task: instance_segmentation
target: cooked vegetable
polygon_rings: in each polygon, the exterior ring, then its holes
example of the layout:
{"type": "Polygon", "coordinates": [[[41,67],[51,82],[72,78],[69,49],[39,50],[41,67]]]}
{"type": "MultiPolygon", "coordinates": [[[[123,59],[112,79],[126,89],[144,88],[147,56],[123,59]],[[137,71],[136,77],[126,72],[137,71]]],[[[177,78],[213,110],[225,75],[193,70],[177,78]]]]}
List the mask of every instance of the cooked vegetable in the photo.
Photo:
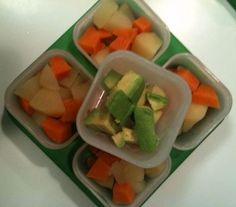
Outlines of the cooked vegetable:
{"type": "Polygon", "coordinates": [[[82,101],[77,99],[67,99],[63,101],[65,109],[65,111],[61,117],[61,121],[66,122],[74,122],[76,119],[77,114],[80,107],[82,103],[82,101]]]}
{"type": "Polygon", "coordinates": [[[19,101],[22,108],[27,114],[32,115],[34,112],[34,110],[30,105],[29,101],[23,98],[19,97],[19,101]]]}
{"type": "Polygon", "coordinates": [[[131,45],[131,41],[130,38],[128,38],[121,36],[119,36],[109,45],[109,49],[112,51],[123,50],[127,50],[129,49],[131,45]]]}
{"type": "Polygon", "coordinates": [[[140,33],[143,32],[151,32],[152,28],[152,24],[151,23],[146,17],[142,16],[138,18],[133,21],[133,26],[137,28],[138,28],[138,29],[140,33]]]}

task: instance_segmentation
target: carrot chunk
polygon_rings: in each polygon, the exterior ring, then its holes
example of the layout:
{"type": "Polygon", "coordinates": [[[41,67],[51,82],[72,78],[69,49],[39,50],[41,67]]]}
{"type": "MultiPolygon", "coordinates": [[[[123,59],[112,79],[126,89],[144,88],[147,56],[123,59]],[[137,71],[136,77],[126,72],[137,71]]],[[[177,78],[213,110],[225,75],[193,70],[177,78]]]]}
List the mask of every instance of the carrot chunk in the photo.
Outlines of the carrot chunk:
{"type": "Polygon", "coordinates": [[[99,33],[100,37],[101,40],[105,39],[110,38],[112,37],[112,33],[111,32],[104,29],[98,29],[97,32],[99,33]]]}
{"type": "Polygon", "coordinates": [[[80,38],[79,37],[78,44],[89,54],[94,54],[96,53],[103,48],[101,40],[101,34],[97,31],[95,27],[91,26],[90,26],[80,38]]]}
{"type": "Polygon", "coordinates": [[[186,81],[189,86],[191,91],[193,92],[194,91],[198,88],[200,81],[198,79],[192,72],[185,68],[181,66],[179,66],[175,72],[178,75],[186,81]]]}
{"type": "Polygon", "coordinates": [[[133,42],[138,33],[138,29],[136,28],[117,28],[119,29],[114,29],[112,32],[115,36],[127,38],[131,40],[131,42],[133,42]]]}
{"type": "Polygon", "coordinates": [[[30,106],[29,101],[21,97],[19,97],[19,101],[22,108],[27,114],[32,115],[34,113],[34,109],[30,106]]]}
{"type": "Polygon", "coordinates": [[[148,19],[143,16],[142,16],[138,18],[133,21],[133,26],[137,28],[138,28],[138,29],[140,33],[143,32],[151,32],[152,28],[152,24],[151,23],[148,19]]]}
{"type": "Polygon", "coordinates": [[[102,151],[98,151],[96,154],[97,157],[101,159],[107,164],[110,166],[115,162],[120,160],[121,159],[117,157],[106,152],[102,151]]]}
{"type": "Polygon", "coordinates": [[[72,135],[72,127],[71,123],[66,123],[59,120],[53,118],[47,117],[42,123],[42,127],[44,131],[48,137],[50,139],[54,142],[59,144],[64,142],[69,139],[72,135]]]}
{"type": "Polygon", "coordinates": [[[113,189],[113,198],[112,198],[114,203],[119,204],[130,204],[134,201],[135,195],[134,191],[129,183],[123,183],[121,184],[115,183],[113,189]]]}
{"type": "Polygon", "coordinates": [[[92,166],[86,175],[87,175],[87,177],[97,180],[106,180],[109,176],[110,170],[110,166],[103,161],[102,159],[98,158],[92,166]]]}
{"type": "Polygon", "coordinates": [[[59,56],[55,56],[49,59],[49,63],[55,76],[57,80],[61,80],[62,79],[68,75],[69,75],[70,71],[71,71],[71,67],[66,61],[63,57],[59,56]]]}
{"type": "Polygon", "coordinates": [[[109,45],[109,47],[111,51],[124,50],[128,50],[130,48],[131,44],[131,40],[128,38],[123,37],[119,36],[109,45]]]}
{"type": "Polygon", "coordinates": [[[204,84],[200,84],[200,85],[197,90],[193,92],[192,97],[192,102],[195,103],[204,105],[215,108],[219,109],[220,107],[220,103],[217,95],[215,91],[211,86],[204,84]]]}
{"type": "Polygon", "coordinates": [[[82,102],[81,100],[75,99],[67,99],[63,101],[65,109],[65,111],[61,118],[61,121],[66,122],[74,122],[76,119],[77,114],[82,102]]]}

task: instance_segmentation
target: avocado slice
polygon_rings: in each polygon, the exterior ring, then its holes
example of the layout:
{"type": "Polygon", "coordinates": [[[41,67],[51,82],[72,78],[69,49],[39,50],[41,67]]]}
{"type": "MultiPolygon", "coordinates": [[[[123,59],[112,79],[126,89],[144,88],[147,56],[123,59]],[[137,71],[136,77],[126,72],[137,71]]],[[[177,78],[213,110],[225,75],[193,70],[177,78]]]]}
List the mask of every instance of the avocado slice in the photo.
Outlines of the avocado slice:
{"type": "Polygon", "coordinates": [[[137,144],[137,140],[134,134],[134,131],[132,129],[124,127],[123,129],[122,127],[122,134],[124,139],[126,143],[135,144],[137,144]]]}
{"type": "Polygon", "coordinates": [[[168,100],[167,97],[164,97],[157,94],[151,92],[147,92],[146,96],[148,101],[151,106],[151,108],[155,111],[163,108],[168,104],[168,100]]]}
{"type": "Polygon", "coordinates": [[[119,122],[121,126],[124,126],[128,120],[133,111],[134,107],[134,106],[129,99],[125,93],[121,90],[116,90],[112,92],[108,98],[105,104],[108,110],[112,115],[115,119],[118,124],[119,122]]]}
{"type": "Polygon", "coordinates": [[[145,84],[144,78],[140,75],[131,70],[124,74],[123,76],[119,81],[116,86],[117,91],[118,90],[121,90],[128,96],[132,103],[136,103],[141,95],[144,88],[145,84]]]}
{"type": "Polygon", "coordinates": [[[118,148],[122,148],[125,144],[125,140],[123,134],[123,132],[121,131],[116,134],[112,136],[112,139],[115,144],[118,148]]]}
{"type": "Polygon", "coordinates": [[[108,111],[102,108],[94,108],[86,117],[84,120],[85,125],[86,125],[102,132],[112,135],[116,134],[119,129],[118,125],[116,124],[112,118],[112,117],[108,111]]]}
{"type": "Polygon", "coordinates": [[[122,74],[121,74],[116,71],[112,69],[113,70],[110,70],[104,78],[103,80],[103,84],[107,90],[111,90],[118,82],[122,77],[122,74]]]}
{"type": "Polygon", "coordinates": [[[134,112],[135,121],[134,132],[138,142],[140,149],[147,152],[151,152],[155,150],[158,144],[160,139],[156,133],[155,128],[154,114],[153,110],[149,107],[145,106],[136,106],[134,112]]]}

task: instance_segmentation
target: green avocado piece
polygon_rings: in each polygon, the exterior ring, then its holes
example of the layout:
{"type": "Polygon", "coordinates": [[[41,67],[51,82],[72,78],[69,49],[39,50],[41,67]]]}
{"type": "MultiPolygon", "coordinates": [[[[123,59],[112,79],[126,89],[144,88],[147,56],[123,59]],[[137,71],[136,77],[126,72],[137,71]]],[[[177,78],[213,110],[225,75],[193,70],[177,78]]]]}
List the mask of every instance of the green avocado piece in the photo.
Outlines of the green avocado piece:
{"type": "Polygon", "coordinates": [[[116,134],[119,129],[119,127],[112,118],[112,117],[108,111],[104,109],[100,108],[94,108],[87,116],[84,120],[85,125],[86,125],[95,129],[106,133],[112,135],[116,134]]]}
{"type": "Polygon", "coordinates": [[[121,90],[113,91],[107,99],[106,104],[106,106],[108,110],[112,115],[117,123],[120,123],[121,126],[124,126],[128,120],[133,111],[134,107],[134,106],[129,99],[125,93],[121,90]]]}
{"type": "Polygon", "coordinates": [[[103,83],[105,87],[107,90],[111,90],[118,82],[122,77],[122,74],[121,74],[114,70],[110,70],[106,75],[103,80],[103,83]]]}
{"type": "Polygon", "coordinates": [[[125,144],[124,135],[123,137],[123,132],[121,131],[116,134],[112,136],[112,139],[115,144],[118,148],[122,148],[125,144]]]}
{"type": "Polygon", "coordinates": [[[132,129],[124,127],[123,129],[122,127],[122,134],[124,139],[126,143],[135,144],[137,144],[137,140],[134,134],[134,131],[132,129]]]}
{"type": "Polygon", "coordinates": [[[134,113],[135,124],[134,129],[134,133],[137,138],[138,143],[141,150],[148,152],[151,152],[155,150],[159,142],[159,138],[157,134],[156,135],[155,127],[154,114],[153,110],[149,107],[145,106],[136,106],[134,113]]]}
{"type": "Polygon", "coordinates": [[[147,100],[146,99],[146,94],[148,90],[149,89],[145,86],[140,97],[139,98],[137,104],[139,106],[144,106],[147,100]]]}
{"type": "Polygon", "coordinates": [[[162,96],[151,92],[147,92],[146,95],[146,97],[148,101],[151,106],[151,108],[155,111],[163,108],[168,104],[168,100],[167,97],[162,96]]]}
{"type": "Polygon", "coordinates": [[[144,78],[140,75],[131,70],[124,74],[123,76],[119,81],[116,86],[117,91],[118,90],[121,90],[128,96],[132,103],[136,103],[141,95],[144,88],[145,84],[144,78]]]}

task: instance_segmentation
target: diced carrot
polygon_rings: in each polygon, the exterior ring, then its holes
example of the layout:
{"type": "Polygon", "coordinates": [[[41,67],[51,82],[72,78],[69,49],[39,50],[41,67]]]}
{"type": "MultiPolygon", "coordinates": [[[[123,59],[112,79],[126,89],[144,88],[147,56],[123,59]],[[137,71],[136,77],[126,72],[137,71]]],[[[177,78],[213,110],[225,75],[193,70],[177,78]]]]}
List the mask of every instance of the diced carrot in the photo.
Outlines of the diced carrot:
{"type": "Polygon", "coordinates": [[[135,197],[135,193],[132,187],[129,183],[125,183],[119,184],[116,182],[113,187],[113,195],[112,199],[114,203],[119,204],[131,204],[134,200],[135,197]]]}
{"type": "Polygon", "coordinates": [[[185,68],[181,66],[178,66],[177,70],[174,72],[181,77],[186,81],[190,88],[190,89],[192,92],[195,91],[198,87],[200,83],[200,81],[198,79],[192,72],[185,68]]]}
{"type": "Polygon", "coordinates": [[[86,173],[87,177],[97,180],[104,180],[108,178],[109,176],[110,170],[110,166],[103,161],[102,159],[98,158],[89,170],[87,174],[86,173]]]}
{"type": "Polygon", "coordinates": [[[57,80],[61,80],[62,79],[68,75],[69,75],[70,71],[71,71],[71,67],[66,61],[63,57],[59,56],[55,56],[49,59],[49,63],[55,76],[57,80]]]}
{"type": "Polygon", "coordinates": [[[143,32],[151,32],[152,28],[152,24],[151,23],[146,17],[142,16],[138,18],[133,21],[133,26],[137,28],[138,28],[138,29],[140,33],[143,32]]]}
{"type": "Polygon", "coordinates": [[[204,84],[200,84],[200,85],[197,90],[193,92],[192,97],[192,102],[195,103],[204,105],[215,108],[219,109],[220,107],[220,103],[217,95],[215,91],[211,86],[204,84]]]}
{"type": "Polygon", "coordinates": [[[130,38],[131,42],[133,42],[138,33],[138,29],[136,28],[117,28],[119,29],[114,29],[112,32],[115,36],[128,38],[129,40],[130,38]]]}
{"type": "Polygon", "coordinates": [[[61,118],[61,121],[66,122],[74,122],[76,119],[77,114],[82,102],[81,100],[75,99],[67,99],[63,101],[65,109],[65,111],[61,118]]]}
{"type": "Polygon", "coordinates": [[[123,37],[119,36],[109,45],[109,47],[111,51],[124,50],[128,50],[130,48],[131,44],[131,40],[128,38],[123,37]]]}
{"type": "Polygon", "coordinates": [[[26,113],[30,115],[32,115],[34,113],[34,109],[30,106],[29,101],[21,97],[19,97],[19,101],[21,106],[26,113]]]}
{"type": "Polygon", "coordinates": [[[112,37],[112,33],[111,32],[104,29],[98,29],[97,32],[99,33],[100,37],[101,40],[105,39],[110,38],[112,37]]]}
{"type": "Polygon", "coordinates": [[[100,151],[96,153],[96,156],[101,159],[107,164],[110,166],[115,162],[120,160],[121,159],[117,157],[106,152],[100,150],[100,151]]]}
{"type": "Polygon", "coordinates": [[[48,137],[50,139],[54,142],[59,144],[64,142],[69,139],[72,135],[72,125],[71,123],[67,123],[63,122],[60,120],[55,119],[50,117],[47,117],[42,123],[42,127],[44,131],[48,137]]]}
{"type": "Polygon", "coordinates": [[[101,35],[96,29],[94,26],[90,26],[80,38],[79,37],[78,43],[88,54],[92,54],[96,53],[100,50],[102,49],[101,35]]]}

